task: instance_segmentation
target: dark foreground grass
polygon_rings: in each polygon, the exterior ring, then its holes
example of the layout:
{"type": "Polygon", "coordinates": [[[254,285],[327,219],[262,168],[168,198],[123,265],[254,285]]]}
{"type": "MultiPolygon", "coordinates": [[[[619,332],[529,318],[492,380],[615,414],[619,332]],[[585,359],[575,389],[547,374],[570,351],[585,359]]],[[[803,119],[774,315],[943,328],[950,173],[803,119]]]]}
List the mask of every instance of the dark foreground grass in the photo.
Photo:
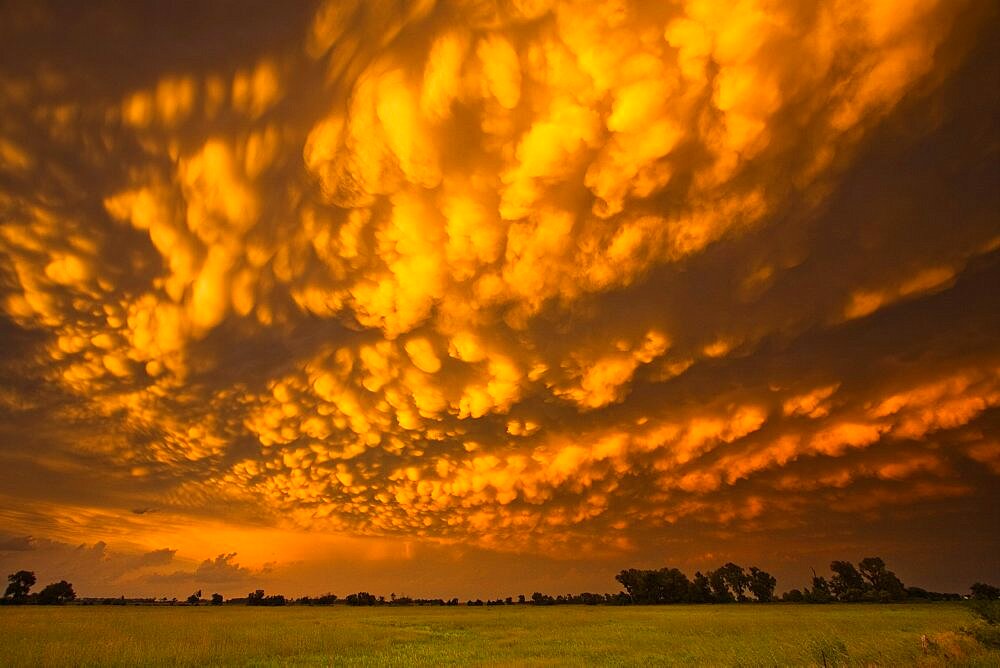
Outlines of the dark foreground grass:
{"type": "Polygon", "coordinates": [[[752,666],[823,665],[893,666],[906,665],[953,665],[1000,666],[1000,651],[984,649],[958,629],[974,624],[967,610],[958,604],[830,605],[611,607],[376,608],[126,607],[0,607],[0,665],[357,665],[443,664],[538,665],[731,665],[752,666]]]}

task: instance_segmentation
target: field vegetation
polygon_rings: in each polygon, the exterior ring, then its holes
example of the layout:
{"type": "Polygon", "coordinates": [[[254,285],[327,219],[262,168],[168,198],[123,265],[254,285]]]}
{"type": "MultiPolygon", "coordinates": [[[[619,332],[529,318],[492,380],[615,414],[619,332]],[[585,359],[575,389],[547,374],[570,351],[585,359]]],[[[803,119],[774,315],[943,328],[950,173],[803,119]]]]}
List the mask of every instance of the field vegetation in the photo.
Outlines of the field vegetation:
{"type": "Polygon", "coordinates": [[[942,603],[807,606],[783,604],[638,606],[350,607],[283,606],[5,606],[0,609],[1,664],[14,666],[39,665],[401,665],[691,665],[754,666],[797,665],[855,666],[944,665],[999,666],[1000,650],[982,644],[971,631],[980,625],[965,603],[942,603]]]}

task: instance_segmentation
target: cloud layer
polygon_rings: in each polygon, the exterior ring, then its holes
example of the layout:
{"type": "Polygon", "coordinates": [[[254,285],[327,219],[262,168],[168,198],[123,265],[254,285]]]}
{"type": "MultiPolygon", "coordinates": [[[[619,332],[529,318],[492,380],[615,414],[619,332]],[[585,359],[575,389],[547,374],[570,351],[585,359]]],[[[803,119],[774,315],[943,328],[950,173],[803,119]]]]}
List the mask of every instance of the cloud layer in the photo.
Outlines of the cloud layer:
{"type": "MultiPolygon", "coordinates": [[[[51,532],[54,539],[107,540],[114,527],[94,520],[89,539],[51,517],[54,512],[134,512],[152,548],[159,511],[197,526],[209,519],[328,535],[416,540],[559,558],[620,558],[691,537],[677,558],[693,559],[735,538],[781,533],[789,555],[808,552],[803,536],[832,513],[829,527],[921,511],[932,525],[952,510],[996,501],[1000,367],[996,298],[998,232],[995,11],[987,2],[766,3],[521,1],[497,2],[329,2],[280,16],[272,5],[247,6],[239,18],[164,14],[162,9],[27,3],[6,8],[0,102],[0,337],[1,457],[30,474],[1,488],[23,533],[51,532]]],[[[220,547],[195,572],[234,569],[230,549],[220,547]]]]}

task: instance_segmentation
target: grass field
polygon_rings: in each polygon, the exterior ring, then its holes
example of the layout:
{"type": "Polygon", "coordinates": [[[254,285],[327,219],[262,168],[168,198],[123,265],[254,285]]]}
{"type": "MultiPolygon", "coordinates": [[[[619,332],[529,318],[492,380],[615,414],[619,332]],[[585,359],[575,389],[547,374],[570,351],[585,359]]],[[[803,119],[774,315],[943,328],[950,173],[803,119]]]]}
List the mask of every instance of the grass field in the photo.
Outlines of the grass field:
{"type": "Polygon", "coordinates": [[[0,607],[0,665],[134,665],[138,664],[265,665],[397,665],[401,664],[582,665],[739,665],[748,666],[823,665],[895,666],[902,665],[955,665],[1000,666],[1000,651],[986,650],[958,631],[974,621],[959,604],[905,604],[877,606],[854,605],[680,606],[649,607],[523,606],[487,608],[209,607],[0,607]]]}

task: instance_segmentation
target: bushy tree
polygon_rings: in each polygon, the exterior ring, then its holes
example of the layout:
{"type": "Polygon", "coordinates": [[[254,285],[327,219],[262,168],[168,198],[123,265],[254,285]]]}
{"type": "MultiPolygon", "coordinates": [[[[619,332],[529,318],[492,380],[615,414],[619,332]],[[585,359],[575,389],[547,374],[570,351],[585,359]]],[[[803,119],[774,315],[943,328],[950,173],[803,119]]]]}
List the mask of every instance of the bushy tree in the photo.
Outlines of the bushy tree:
{"type": "Polygon", "coordinates": [[[531,601],[533,605],[552,605],[555,603],[555,599],[552,596],[546,595],[540,592],[533,592],[531,596],[531,601]]]}
{"type": "Polygon", "coordinates": [[[682,603],[689,602],[691,583],[685,574],[677,568],[666,568],[659,571],[659,579],[661,583],[661,602],[666,603],[682,603]]]}
{"type": "Polygon", "coordinates": [[[716,603],[728,603],[733,602],[734,598],[729,589],[725,574],[721,569],[708,572],[707,576],[712,592],[712,601],[716,603]]]}
{"type": "MultiPolygon", "coordinates": [[[[646,594],[644,587],[644,580],[642,576],[642,571],[633,568],[631,569],[623,570],[615,576],[616,581],[620,583],[633,602],[639,603],[645,602],[646,594]]],[[[535,594],[541,594],[536,592],[532,596],[533,603],[535,601],[535,594]]]]}
{"type": "Polygon", "coordinates": [[[683,572],[675,568],[664,568],[656,570],[648,570],[630,569],[621,571],[615,578],[623,586],[633,603],[640,604],[660,604],[685,602],[689,600],[691,583],[683,572]]]}
{"type": "Polygon", "coordinates": [[[375,596],[368,592],[360,592],[348,595],[346,598],[346,603],[351,606],[373,606],[377,604],[378,600],[375,596]]]}
{"type": "Polygon", "coordinates": [[[782,594],[781,599],[783,602],[800,603],[807,601],[802,591],[798,589],[793,589],[782,594]]]}
{"type": "Polygon", "coordinates": [[[211,605],[222,605],[224,600],[222,595],[218,593],[213,593],[211,596],[211,605]]]}
{"type": "Polygon", "coordinates": [[[693,603],[710,603],[713,599],[713,595],[710,581],[708,577],[700,571],[697,571],[689,587],[689,601],[693,603]]]}
{"type": "Polygon", "coordinates": [[[774,597],[774,591],[776,584],[776,579],[768,573],[754,566],[751,566],[748,578],[748,588],[758,602],[771,602],[774,597]]]}
{"type": "Polygon", "coordinates": [[[814,574],[812,580],[812,589],[806,589],[803,593],[805,601],[813,603],[828,603],[832,601],[833,597],[830,590],[829,585],[825,577],[814,574]]]}
{"type": "Polygon", "coordinates": [[[37,603],[45,605],[61,605],[76,599],[76,595],[71,584],[64,580],[58,582],[49,584],[38,593],[37,598],[37,603]]]}
{"type": "Polygon", "coordinates": [[[36,583],[36,578],[33,571],[20,570],[15,573],[8,575],[8,585],[4,594],[4,598],[10,602],[16,604],[21,604],[27,601],[30,590],[36,583]]]}
{"type": "Polygon", "coordinates": [[[830,581],[830,592],[840,601],[861,601],[865,591],[865,583],[861,574],[850,561],[831,561],[830,569],[834,574],[830,581]]]}
{"type": "Polygon", "coordinates": [[[718,569],[731,594],[737,601],[742,602],[748,600],[745,594],[748,584],[748,578],[742,567],[732,562],[728,562],[718,569]]]}
{"type": "Polygon", "coordinates": [[[904,600],[906,596],[905,587],[895,573],[887,569],[884,561],[879,557],[867,557],[859,562],[858,570],[868,585],[869,590],[866,594],[867,599],[883,602],[904,600]]]}
{"type": "Polygon", "coordinates": [[[1000,588],[986,583],[977,582],[970,587],[971,597],[976,600],[1000,600],[1000,588]]]}

